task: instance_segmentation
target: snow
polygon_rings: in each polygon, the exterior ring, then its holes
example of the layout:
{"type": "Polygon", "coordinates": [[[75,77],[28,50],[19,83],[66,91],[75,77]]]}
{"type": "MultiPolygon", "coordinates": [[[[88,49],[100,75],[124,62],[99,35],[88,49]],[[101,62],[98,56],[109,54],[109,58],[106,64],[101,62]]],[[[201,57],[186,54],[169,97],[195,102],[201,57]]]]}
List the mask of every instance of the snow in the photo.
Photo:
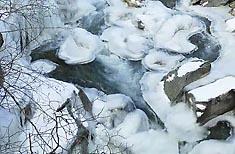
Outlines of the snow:
{"type": "Polygon", "coordinates": [[[142,63],[145,67],[147,69],[155,71],[163,71],[167,72],[176,67],[178,62],[184,58],[182,55],[171,55],[167,53],[159,51],[151,51],[143,58],[142,63]]]}
{"type": "Polygon", "coordinates": [[[136,134],[129,138],[128,137],[128,142],[131,147],[131,148],[135,154],[151,154],[155,153],[164,154],[178,154],[178,142],[173,139],[166,133],[162,131],[152,130],[150,130],[148,131],[136,134]]]}
{"type": "Polygon", "coordinates": [[[234,154],[235,152],[234,143],[228,143],[224,141],[225,142],[220,141],[212,140],[208,141],[203,141],[196,146],[189,154],[216,154],[214,153],[219,154],[234,154]]]}
{"type": "Polygon", "coordinates": [[[235,89],[235,77],[231,76],[228,76],[221,79],[217,80],[214,82],[210,84],[197,88],[190,91],[188,92],[191,94],[195,97],[195,100],[200,102],[207,101],[211,99],[226,93],[230,90],[233,89],[235,89]]]}
{"type": "Polygon", "coordinates": [[[160,1],[146,1],[146,7],[143,7],[141,8],[142,10],[133,15],[134,20],[138,20],[142,21],[145,26],[145,31],[152,33],[154,32],[158,32],[159,29],[166,20],[171,17],[174,12],[173,10],[169,9],[163,5],[160,1]],[[159,11],[156,11],[157,10],[159,11]]]}
{"type": "Polygon", "coordinates": [[[125,29],[117,27],[110,27],[104,31],[101,37],[101,39],[107,41],[110,52],[122,57],[125,58],[132,60],[139,60],[143,57],[145,52],[150,48],[148,46],[149,42],[149,41],[145,36],[141,35],[141,32],[136,30],[132,30],[127,28],[125,29]]]}
{"type": "Polygon", "coordinates": [[[149,130],[149,126],[148,119],[145,113],[141,110],[138,109],[134,111],[129,113],[125,118],[123,122],[119,125],[118,125],[116,129],[119,130],[119,135],[123,136],[124,137],[128,137],[134,134],[141,132],[147,131],[149,130]],[[130,122],[132,122],[132,123],[130,126],[130,122]]]}
{"type": "Polygon", "coordinates": [[[18,119],[19,118],[17,114],[11,112],[6,109],[2,108],[0,108],[0,146],[4,146],[4,144],[6,144],[10,141],[12,142],[17,141],[18,135],[17,133],[14,132],[20,131],[20,127],[18,119]]]}
{"type": "Polygon", "coordinates": [[[200,68],[200,66],[205,62],[203,61],[193,61],[189,62],[185,64],[184,64],[181,66],[179,68],[177,72],[179,77],[181,77],[185,75],[189,72],[192,72],[200,68]]]}
{"type": "Polygon", "coordinates": [[[187,141],[191,142],[196,141],[201,139],[206,135],[205,132],[204,128],[200,127],[196,122],[196,118],[191,109],[189,109],[188,105],[182,102],[172,106],[169,99],[168,98],[164,92],[163,87],[163,83],[162,79],[164,74],[163,73],[151,72],[146,72],[140,82],[141,86],[142,93],[145,100],[152,108],[159,117],[164,123],[166,128],[168,131],[169,135],[173,138],[178,140],[179,141],[187,141]],[[181,122],[184,121],[183,123],[181,122]]]}
{"type": "Polygon", "coordinates": [[[235,30],[235,16],[234,18],[227,20],[226,23],[227,27],[226,28],[227,31],[232,32],[235,30]]]}
{"type": "MultiPolygon", "coordinates": [[[[37,140],[40,142],[34,142],[33,144],[34,150],[40,153],[42,153],[44,149],[45,150],[49,151],[49,147],[45,147],[45,149],[40,148],[40,144],[44,144],[42,139],[39,138],[42,137],[48,144],[52,146],[56,144],[56,141],[51,139],[52,136],[51,137],[47,135],[47,133],[51,133],[55,138],[56,134],[57,133],[53,131],[54,126],[55,128],[56,123],[54,119],[56,115],[59,116],[60,114],[55,112],[58,107],[63,103],[67,100],[66,99],[71,97],[73,90],[78,91],[72,84],[62,82],[51,79],[40,77],[40,82],[35,82],[31,86],[35,88],[35,92],[34,90],[33,95],[34,100],[37,100],[37,107],[38,109],[31,120],[31,121],[36,127],[39,131],[40,132],[40,136],[35,136],[35,140],[37,140]],[[41,111],[46,111],[46,114],[45,112],[41,111]]],[[[65,121],[61,120],[59,125],[58,126],[58,133],[61,137],[59,143],[65,148],[71,140],[75,134],[76,132],[76,128],[75,124],[69,124],[65,121]]],[[[37,132],[33,126],[29,124],[28,126],[27,124],[27,132],[36,133],[37,135],[37,132]]],[[[21,139],[24,139],[26,137],[24,133],[21,134],[21,139]]],[[[68,121],[72,122],[71,118],[67,117],[68,121]]],[[[28,143],[24,143],[24,147],[30,143],[26,142],[28,143]]],[[[58,150],[59,152],[63,149],[59,148],[58,150]]]]}
{"type": "Polygon", "coordinates": [[[71,33],[61,46],[58,54],[59,58],[63,59],[68,64],[79,64],[77,63],[83,64],[88,63],[94,60],[97,53],[101,51],[103,49],[103,45],[101,41],[98,36],[96,36],[83,29],[79,28],[76,28],[72,30],[71,29],[71,33]]]}
{"type": "Polygon", "coordinates": [[[111,125],[115,125],[115,126],[121,123],[124,119],[129,111],[131,111],[135,108],[131,107],[133,108],[130,107],[133,106],[133,103],[130,97],[128,97],[122,94],[111,94],[109,95],[104,95],[100,98],[94,101],[92,108],[92,112],[95,117],[97,117],[97,121],[105,125],[106,127],[110,128],[114,127],[111,125]]]}
{"type": "Polygon", "coordinates": [[[195,49],[196,49],[195,45],[192,44],[187,40],[189,36],[198,31],[202,28],[199,21],[199,25],[195,20],[195,19],[188,15],[175,15],[163,23],[162,27],[160,28],[158,32],[155,36],[155,45],[156,47],[165,48],[181,53],[189,53],[195,49]]]}
{"type": "Polygon", "coordinates": [[[108,109],[110,110],[117,109],[123,109],[127,106],[129,105],[127,104],[131,104],[133,103],[130,97],[120,94],[111,94],[113,95],[109,95],[107,96],[105,101],[106,101],[108,109]]]}
{"type": "Polygon", "coordinates": [[[200,109],[201,110],[203,110],[207,107],[204,105],[200,104],[196,104],[196,107],[200,109]]]}

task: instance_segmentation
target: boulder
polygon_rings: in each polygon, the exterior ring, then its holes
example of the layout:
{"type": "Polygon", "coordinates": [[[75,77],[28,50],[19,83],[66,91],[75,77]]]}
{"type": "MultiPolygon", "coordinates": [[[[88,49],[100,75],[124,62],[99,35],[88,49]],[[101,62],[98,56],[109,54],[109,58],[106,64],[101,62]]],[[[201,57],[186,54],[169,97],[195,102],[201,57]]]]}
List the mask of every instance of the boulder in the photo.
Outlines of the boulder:
{"type": "Polygon", "coordinates": [[[205,7],[213,7],[226,6],[230,6],[228,7],[232,8],[229,12],[230,14],[234,16],[235,14],[235,9],[234,11],[235,5],[235,1],[231,0],[191,0],[191,4],[196,5],[201,5],[205,7]]]}
{"type": "Polygon", "coordinates": [[[0,46],[1,48],[4,42],[4,40],[2,34],[3,33],[0,33],[0,46]]]}
{"type": "Polygon", "coordinates": [[[130,7],[137,7],[135,8],[141,7],[141,2],[144,0],[122,0],[126,3],[128,3],[126,4],[130,7]]]}
{"type": "Polygon", "coordinates": [[[233,128],[229,122],[227,121],[220,121],[216,123],[216,125],[209,128],[208,127],[209,134],[206,139],[207,140],[211,139],[222,140],[226,140],[230,137],[233,136],[233,128]]]}
{"type": "Polygon", "coordinates": [[[235,92],[234,90],[230,90],[230,91],[217,97],[211,99],[210,101],[206,102],[199,102],[195,101],[194,103],[196,104],[196,114],[198,118],[197,121],[199,123],[202,125],[203,125],[209,121],[210,120],[217,117],[218,116],[233,110],[235,109],[235,92]],[[199,104],[204,104],[205,108],[205,109],[202,110],[198,109],[199,104]]]}
{"type": "Polygon", "coordinates": [[[232,1],[229,5],[229,7],[234,8],[235,8],[235,1],[232,1]]]}
{"type": "Polygon", "coordinates": [[[194,110],[197,117],[197,122],[203,125],[209,121],[210,120],[218,116],[233,110],[235,109],[235,78],[231,76],[230,76],[223,78],[215,81],[215,82],[209,84],[192,90],[188,92],[187,93],[185,99],[186,97],[186,102],[193,105],[194,110]]]}
{"type": "Polygon", "coordinates": [[[231,0],[192,0],[192,2],[191,0],[192,4],[198,4],[208,7],[218,7],[219,6],[228,4],[230,1],[231,0]]]}
{"type": "Polygon", "coordinates": [[[166,7],[170,8],[174,8],[176,5],[178,1],[179,0],[160,0],[166,7]]]}
{"type": "Polygon", "coordinates": [[[207,75],[210,71],[211,67],[210,63],[202,60],[196,59],[198,60],[193,60],[189,62],[184,64],[181,66],[170,72],[163,78],[164,82],[164,90],[166,94],[172,103],[173,102],[179,101],[182,99],[183,93],[184,88],[189,84],[207,75]]]}
{"type": "Polygon", "coordinates": [[[0,87],[2,87],[4,82],[4,72],[0,64],[0,87]]]}

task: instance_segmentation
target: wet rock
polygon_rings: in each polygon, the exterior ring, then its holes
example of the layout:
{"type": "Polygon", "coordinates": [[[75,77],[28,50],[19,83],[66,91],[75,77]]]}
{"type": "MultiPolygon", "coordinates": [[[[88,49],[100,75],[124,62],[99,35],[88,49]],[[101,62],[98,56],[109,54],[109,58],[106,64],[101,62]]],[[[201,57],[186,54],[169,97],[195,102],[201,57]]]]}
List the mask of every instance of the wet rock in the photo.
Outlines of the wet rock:
{"type": "Polygon", "coordinates": [[[228,7],[232,8],[229,12],[230,14],[234,16],[235,15],[234,11],[235,5],[235,1],[233,0],[191,0],[191,4],[194,5],[200,5],[206,7],[213,7],[226,6],[230,6],[228,7]]]}
{"type": "Polygon", "coordinates": [[[0,87],[2,87],[5,80],[4,77],[4,72],[1,66],[1,63],[0,65],[0,87]]]}
{"type": "Polygon", "coordinates": [[[192,61],[185,64],[168,73],[163,79],[164,81],[164,90],[170,101],[175,102],[179,101],[182,99],[184,87],[193,82],[205,76],[210,72],[211,66],[209,62],[206,62],[202,60],[192,60],[192,61]]]}
{"type": "Polygon", "coordinates": [[[200,4],[200,1],[202,0],[191,0],[191,3],[194,5],[200,4]]]}
{"type": "Polygon", "coordinates": [[[174,8],[176,5],[178,1],[179,0],[160,0],[166,7],[170,8],[174,8]]]}
{"type": "Polygon", "coordinates": [[[228,4],[230,1],[231,0],[192,0],[192,4],[198,4],[208,7],[218,7],[219,6],[228,4]]]}
{"type": "Polygon", "coordinates": [[[230,10],[229,13],[233,16],[235,16],[235,8],[234,8],[230,10]]]}
{"type": "Polygon", "coordinates": [[[1,48],[4,42],[4,40],[2,34],[3,33],[0,33],[0,46],[1,48]]]}
{"type": "Polygon", "coordinates": [[[202,112],[201,116],[198,117],[197,122],[203,125],[204,124],[208,122],[210,120],[214,118],[227,112],[231,111],[235,109],[235,91],[233,90],[231,90],[225,94],[223,94],[215,98],[213,98],[208,102],[195,102],[195,104],[199,104],[203,103],[206,104],[206,107],[202,112]]]}
{"type": "Polygon", "coordinates": [[[215,126],[208,128],[209,134],[206,139],[207,140],[211,139],[222,140],[226,140],[233,135],[233,128],[229,122],[225,121],[219,121],[215,126]]]}
{"type": "Polygon", "coordinates": [[[229,7],[234,8],[235,8],[235,1],[232,1],[229,5],[229,7]]]}
{"type": "Polygon", "coordinates": [[[141,7],[141,2],[144,0],[122,0],[126,3],[128,3],[126,4],[130,7],[137,7],[135,8],[141,7]]]}

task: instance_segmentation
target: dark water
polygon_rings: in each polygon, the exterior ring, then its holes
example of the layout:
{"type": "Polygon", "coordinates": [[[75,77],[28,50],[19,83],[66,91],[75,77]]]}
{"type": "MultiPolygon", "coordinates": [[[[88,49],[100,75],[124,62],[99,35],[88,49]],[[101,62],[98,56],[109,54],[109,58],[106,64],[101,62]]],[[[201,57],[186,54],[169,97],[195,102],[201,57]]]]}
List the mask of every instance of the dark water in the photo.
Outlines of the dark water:
{"type": "Polygon", "coordinates": [[[220,51],[221,47],[214,37],[209,34],[205,32],[200,32],[202,33],[198,33],[190,37],[189,40],[191,43],[196,45],[197,47],[197,49],[191,54],[185,54],[184,56],[188,58],[192,57],[196,57],[207,61],[212,62],[216,60],[219,56],[220,55],[220,51]]]}
{"type": "MultiPolygon", "coordinates": [[[[58,64],[57,68],[53,71],[46,75],[49,77],[62,81],[70,83],[77,84],[83,87],[91,88],[95,88],[109,94],[121,93],[131,97],[134,102],[136,107],[142,110],[146,113],[149,118],[152,125],[155,125],[159,123],[162,125],[161,121],[157,117],[157,116],[147,103],[143,99],[140,85],[139,81],[143,75],[146,71],[142,65],[140,61],[138,62],[129,61],[124,59],[116,58],[114,60],[114,64],[108,64],[102,61],[102,57],[98,57],[93,61],[87,64],[82,64],[70,65],[66,64],[63,60],[59,59],[56,55],[58,48],[51,49],[51,44],[48,49],[43,46],[34,50],[31,54],[32,62],[41,59],[47,59],[54,62],[58,64]]],[[[109,58],[108,54],[105,59],[109,58]]]]}

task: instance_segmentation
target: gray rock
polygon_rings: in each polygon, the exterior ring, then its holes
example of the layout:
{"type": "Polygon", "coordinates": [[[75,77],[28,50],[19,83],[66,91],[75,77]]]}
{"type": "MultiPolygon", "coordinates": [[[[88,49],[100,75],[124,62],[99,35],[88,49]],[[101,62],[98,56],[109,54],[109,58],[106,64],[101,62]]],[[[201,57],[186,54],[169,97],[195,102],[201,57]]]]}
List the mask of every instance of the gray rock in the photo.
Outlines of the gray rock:
{"type": "Polygon", "coordinates": [[[211,99],[207,102],[198,102],[194,100],[196,99],[192,99],[192,96],[187,97],[188,102],[190,102],[190,104],[194,103],[195,105],[195,111],[197,112],[201,112],[201,114],[196,116],[198,116],[197,122],[203,125],[206,123],[210,120],[214,118],[227,112],[231,111],[235,109],[235,89],[234,91],[233,89],[226,93],[211,99]],[[201,109],[197,108],[198,104],[205,105],[205,109],[201,109]]]}
{"type": "Polygon", "coordinates": [[[204,6],[209,7],[218,7],[219,6],[228,4],[230,1],[231,0],[192,0],[192,4],[198,4],[198,3],[204,6]]]}
{"type": "Polygon", "coordinates": [[[175,102],[180,101],[182,100],[183,92],[184,88],[189,84],[205,76],[210,72],[211,66],[209,62],[206,62],[202,60],[194,60],[191,62],[195,62],[202,63],[198,69],[188,72],[181,76],[178,75],[178,71],[183,65],[174,70],[170,72],[163,78],[164,82],[164,90],[171,102],[175,102]]]}
{"type": "Polygon", "coordinates": [[[232,8],[229,12],[231,15],[235,16],[235,9],[234,11],[235,5],[235,1],[233,0],[191,0],[191,3],[194,5],[201,5],[205,7],[213,7],[226,6],[230,6],[228,7],[232,8]]]}
{"type": "Polygon", "coordinates": [[[191,0],[191,2],[193,5],[198,4],[200,4],[200,1],[202,0],[191,0]]]}
{"type": "Polygon", "coordinates": [[[207,140],[211,139],[222,140],[226,140],[230,137],[233,136],[233,128],[229,122],[225,121],[219,121],[215,126],[208,128],[209,134],[206,139],[207,140]]]}
{"type": "Polygon", "coordinates": [[[166,7],[170,8],[174,8],[178,2],[178,0],[160,0],[166,7]]]}
{"type": "Polygon", "coordinates": [[[0,33],[0,48],[1,48],[4,42],[4,41],[1,31],[0,33]]]}
{"type": "Polygon", "coordinates": [[[235,1],[232,1],[229,5],[229,7],[234,8],[235,8],[235,1]]]}

